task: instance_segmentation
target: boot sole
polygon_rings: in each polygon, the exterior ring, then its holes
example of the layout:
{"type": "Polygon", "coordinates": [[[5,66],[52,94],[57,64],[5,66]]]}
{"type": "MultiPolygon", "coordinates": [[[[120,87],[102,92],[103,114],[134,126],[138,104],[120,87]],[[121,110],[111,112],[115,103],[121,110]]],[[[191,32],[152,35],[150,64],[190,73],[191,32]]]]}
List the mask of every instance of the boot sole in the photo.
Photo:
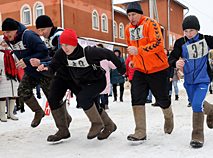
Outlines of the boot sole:
{"type": "Polygon", "coordinates": [[[133,137],[129,136],[128,135],[127,140],[132,141],[139,141],[146,140],[146,136],[140,139],[133,137]]]}
{"type": "Polygon", "coordinates": [[[199,148],[203,147],[203,143],[199,142],[191,142],[190,145],[194,148],[199,148]]]}
{"type": "Polygon", "coordinates": [[[104,126],[103,126],[100,131],[99,133],[93,136],[87,136],[87,139],[92,139],[98,136],[99,135],[100,135],[101,132],[104,128],[104,126]]]}
{"type": "Polygon", "coordinates": [[[57,142],[63,139],[65,139],[70,138],[71,134],[70,136],[70,132],[67,136],[61,137],[63,138],[52,140],[54,139],[47,139],[48,142],[57,142]]]}
{"type": "Polygon", "coordinates": [[[102,140],[106,139],[114,132],[117,130],[117,126],[115,124],[115,127],[113,131],[112,132],[112,133],[110,133],[107,137],[103,138],[98,137],[98,140],[102,140]]]}

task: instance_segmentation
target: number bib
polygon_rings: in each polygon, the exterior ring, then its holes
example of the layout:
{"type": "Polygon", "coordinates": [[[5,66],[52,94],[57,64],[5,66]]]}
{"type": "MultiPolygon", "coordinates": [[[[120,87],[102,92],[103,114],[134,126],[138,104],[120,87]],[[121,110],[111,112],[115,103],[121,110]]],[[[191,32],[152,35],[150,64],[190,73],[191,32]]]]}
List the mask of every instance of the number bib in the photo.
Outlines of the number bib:
{"type": "Polygon", "coordinates": [[[206,39],[203,39],[199,41],[186,46],[188,51],[189,57],[189,59],[197,59],[202,57],[208,54],[209,50],[208,52],[208,46],[205,40],[206,39]]]}

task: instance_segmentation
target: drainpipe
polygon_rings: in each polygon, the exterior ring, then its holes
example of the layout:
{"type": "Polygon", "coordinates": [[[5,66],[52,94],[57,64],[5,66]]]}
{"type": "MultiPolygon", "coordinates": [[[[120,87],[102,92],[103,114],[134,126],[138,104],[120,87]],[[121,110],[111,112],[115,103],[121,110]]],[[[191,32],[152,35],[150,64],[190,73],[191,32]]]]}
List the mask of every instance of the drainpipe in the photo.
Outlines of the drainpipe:
{"type": "Polygon", "coordinates": [[[113,34],[112,32],[113,36],[113,42],[115,42],[114,28],[114,9],[113,5],[114,7],[113,0],[112,1],[112,30],[113,34]]]}
{"type": "Polygon", "coordinates": [[[169,17],[170,9],[170,0],[168,0],[168,50],[170,47],[170,15],[169,17]]]}
{"type": "Polygon", "coordinates": [[[64,19],[63,6],[63,0],[61,0],[61,27],[64,28],[64,19]]]}

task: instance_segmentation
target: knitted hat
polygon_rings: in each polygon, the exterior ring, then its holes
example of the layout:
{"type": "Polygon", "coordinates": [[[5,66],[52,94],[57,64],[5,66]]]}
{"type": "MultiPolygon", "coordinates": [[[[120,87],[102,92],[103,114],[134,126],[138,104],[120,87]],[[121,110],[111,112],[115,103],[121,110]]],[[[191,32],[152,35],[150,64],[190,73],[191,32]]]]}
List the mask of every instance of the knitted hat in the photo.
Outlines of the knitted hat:
{"type": "Polygon", "coordinates": [[[143,14],[142,8],[140,4],[137,2],[132,2],[128,5],[127,10],[127,14],[130,12],[135,12],[141,14],[143,14]]]}
{"type": "Polygon", "coordinates": [[[43,15],[39,16],[36,20],[36,27],[37,29],[42,28],[50,27],[54,26],[52,21],[50,17],[46,15],[43,15]]]}
{"type": "Polygon", "coordinates": [[[199,31],[200,29],[200,25],[198,20],[196,16],[192,15],[188,16],[184,19],[184,20],[182,24],[183,31],[187,29],[194,29],[199,31]]]}
{"type": "Polygon", "coordinates": [[[0,38],[0,46],[1,44],[4,40],[3,37],[4,39],[4,35],[1,35],[0,38]]]}
{"type": "Polygon", "coordinates": [[[77,46],[78,40],[77,39],[76,32],[70,29],[66,28],[62,33],[59,38],[60,45],[61,44],[66,44],[74,46],[77,46]]]}
{"type": "Polygon", "coordinates": [[[7,18],[3,21],[2,26],[2,31],[11,31],[18,30],[18,24],[14,19],[10,18],[7,18]]]}

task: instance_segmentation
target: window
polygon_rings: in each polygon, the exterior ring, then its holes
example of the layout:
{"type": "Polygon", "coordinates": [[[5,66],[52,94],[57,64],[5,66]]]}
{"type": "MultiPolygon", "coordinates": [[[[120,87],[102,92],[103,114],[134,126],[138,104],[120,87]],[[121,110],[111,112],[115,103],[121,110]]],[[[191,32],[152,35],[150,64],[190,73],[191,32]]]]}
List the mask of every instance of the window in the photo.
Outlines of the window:
{"type": "Polygon", "coordinates": [[[23,24],[26,24],[24,25],[29,24],[30,24],[30,9],[28,7],[24,9],[23,14],[23,24]]]}
{"type": "Polygon", "coordinates": [[[92,14],[92,21],[93,29],[95,30],[99,30],[99,18],[98,14],[96,10],[94,10],[92,14]]]}
{"type": "Polygon", "coordinates": [[[114,37],[118,38],[116,37],[118,37],[118,34],[117,31],[118,33],[117,28],[117,24],[114,20],[114,37]]]}
{"type": "Polygon", "coordinates": [[[104,32],[108,32],[108,20],[106,15],[104,14],[103,13],[101,17],[102,27],[102,31],[104,32]]]}
{"type": "MultiPolygon", "coordinates": [[[[0,24],[2,24],[2,16],[0,11],[0,24]]],[[[2,30],[2,25],[0,25],[0,30],[2,30]]]]}
{"type": "Polygon", "coordinates": [[[22,23],[27,26],[28,26],[32,25],[31,10],[30,6],[26,4],[24,5],[23,5],[20,11],[21,23],[22,23]]]}
{"type": "Polygon", "coordinates": [[[38,16],[39,17],[41,15],[45,15],[44,8],[44,6],[42,2],[37,1],[37,2],[34,3],[33,8],[33,23],[35,26],[35,22],[38,16]]]}
{"type": "Polygon", "coordinates": [[[41,15],[43,15],[43,9],[41,5],[38,5],[36,8],[36,18],[40,16],[41,15]]]}
{"type": "Polygon", "coordinates": [[[119,38],[124,39],[124,27],[123,23],[120,23],[119,26],[119,38]]]}

